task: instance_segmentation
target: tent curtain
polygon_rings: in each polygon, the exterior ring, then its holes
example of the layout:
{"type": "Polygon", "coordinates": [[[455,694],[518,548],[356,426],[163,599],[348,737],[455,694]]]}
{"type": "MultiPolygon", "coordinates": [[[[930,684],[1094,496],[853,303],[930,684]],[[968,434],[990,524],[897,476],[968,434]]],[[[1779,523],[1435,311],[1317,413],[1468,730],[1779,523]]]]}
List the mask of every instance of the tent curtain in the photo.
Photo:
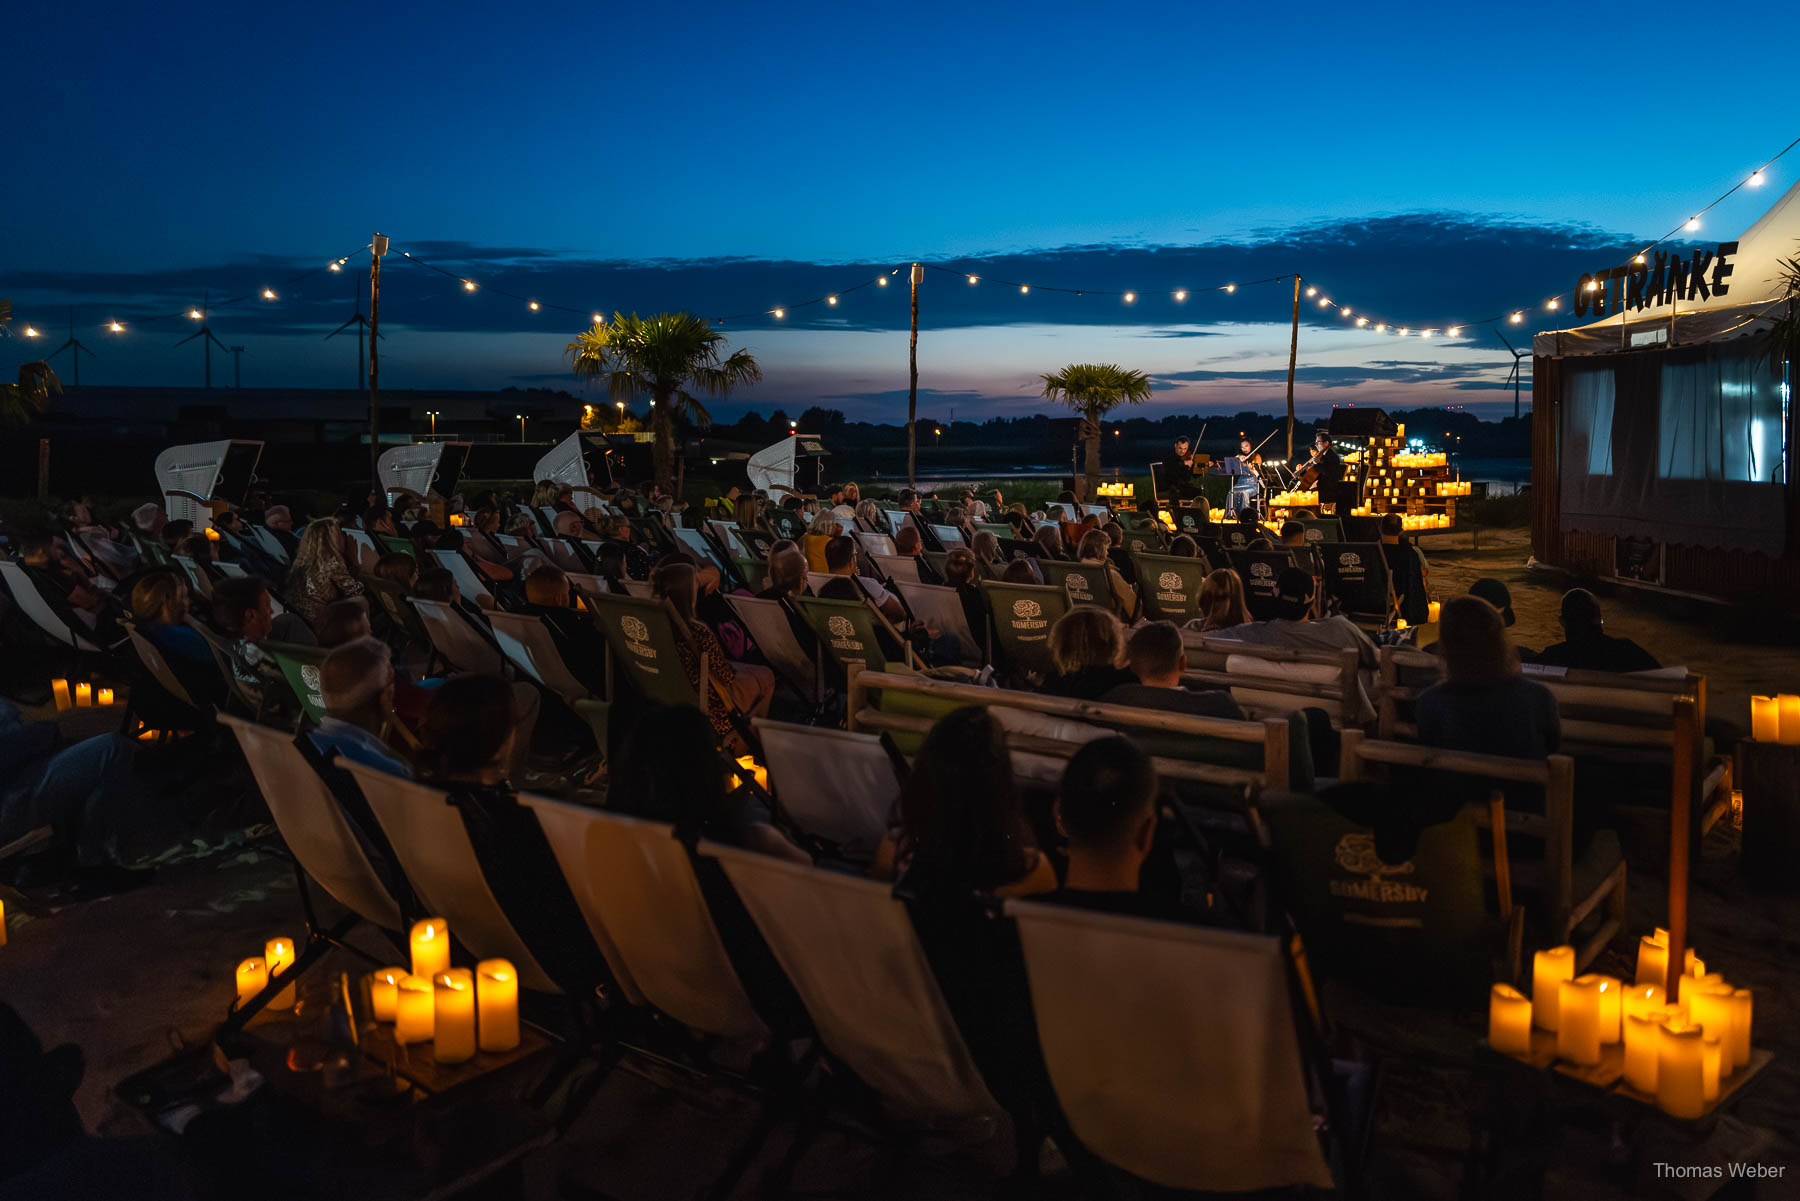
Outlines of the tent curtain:
{"type": "Polygon", "coordinates": [[[1785,482],[1783,410],[1780,384],[1766,356],[1710,355],[1688,362],[1664,361],[1660,378],[1658,475],[1671,480],[1714,480],[1780,484],[1785,482]]]}

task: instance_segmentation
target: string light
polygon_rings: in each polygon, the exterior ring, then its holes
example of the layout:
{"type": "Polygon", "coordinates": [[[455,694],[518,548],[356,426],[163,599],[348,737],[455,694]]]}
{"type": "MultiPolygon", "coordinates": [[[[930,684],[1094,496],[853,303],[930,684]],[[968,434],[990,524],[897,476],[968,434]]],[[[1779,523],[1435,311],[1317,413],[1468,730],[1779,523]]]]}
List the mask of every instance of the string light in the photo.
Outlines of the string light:
{"type": "Polygon", "coordinates": [[[263,299],[272,301],[277,299],[277,295],[273,289],[265,287],[261,294],[263,299]]]}
{"type": "Polygon", "coordinates": [[[1352,311],[1350,307],[1347,306],[1342,308],[1340,315],[1346,317],[1350,316],[1352,311]]]}
{"type": "Polygon", "coordinates": [[[1634,257],[1633,264],[1641,266],[1646,264],[1646,257],[1641,253],[1634,257]]]}
{"type": "Polygon", "coordinates": [[[1319,302],[1321,308],[1330,307],[1332,303],[1330,299],[1326,297],[1321,297],[1319,302]]]}
{"type": "Polygon", "coordinates": [[[877,278],[876,282],[878,286],[884,287],[888,286],[888,280],[886,276],[882,276],[877,278]]]}
{"type": "Polygon", "coordinates": [[[827,304],[831,306],[836,306],[838,303],[838,298],[835,294],[827,297],[827,304]]]}
{"type": "Polygon", "coordinates": [[[1510,321],[1515,324],[1522,323],[1524,318],[1523,311],[1511,313],[1510,321]]]}
{"type": "Polygon", "coordinates": [[[538,301],[534,300],[528,302],[529,311],[539,312],[541,307],[538,301]]]}
{"type": "Polygon", "coordinates": [[[1316,296],[1318,289],[1315,287],[1309,287],[1305,290],[1308,297],[1316,296]]]}
{"type": "Polygon", "coordinates": [[[773,316],[777,319],[785,318],[785,309],[778,308],[773,311],[773,316]]]}
{"type": "Polygon", "coordinates": [[[1188,293],[1184,290],[1177,290],[1174,294],[1174,299],[1178,302],[1183,302],[1186,300],[1188,293]]]}
{"type": "Polygon", "coordinates": [[[1403,337],[1407,336],[1409,332],[1408,328],[1402,327],[1397,330],[1398,336],[1403,337]]]}
{"type": "Polygon", "coordinates": [[[473,292],[475,289],[475,281],[471,279],[465,279],[463,282],[463,291],[468,292],[473,292]]]}
{"type": "Polygon", "coordinates": [[[39,331],[32,326],[27,325],[24,330],[25,336],[29,338],[35,338],[39,336],[39,331]]]}
{"type": "Polygon", "coordinates": [[[594,313],[592,316],[592,323],[596,325],[600,325],[604,324],[604,319],[600,313],[594,313]]]}
{"type": "Polygon", "coordinates": [[[1546,307],[1549,310],[1554,311],[1558,309],[1560,303],[1558,298],[1552,298],[1547,302],[1546,307]]]}
{"type": "Polygon", "coordinates": [[[978,283],[978,276],[971,274],[967,276],[968,283],[972,286],[978,283]]]}
{"type": "Polygon", "coordinates": [[[124,331],[124,325],[115,319],[110,323],[108,327],[111,332],[119,333],[124,331]]]}
{"type": "Polygon", "coordinates": [[[1130,304],[1135,302],[1136,296],[1135,292],[1127,291],[1123,296],[1124,303],[1130,304]]]}
{"type": "Polygon", "coordinates": [[[1763,171],[1759,169],[1750,176],[1746,182],[1751,187],[1761,187],[1764,181],[1763,171]]]}
{"type": "Polygon", "coordinates": [[[340,261],[334,261],[326,267],[331,272],[340,274],[342,265],[340,261]]]}
{"type": "Polygon", "coordinates": [[[1233,283],[1224,286],[1224,291],[1229,294],[1235,292],[1237,285],[1233,283]]]}
{"type": "Polygon", "coordinates": [[[1387,326],[1383,323],[1377,323],[1375,326],[1375,332],[1385,332],[1387,326]]]}
{"type": "Polygon", "coordinates": [[[187,315],[190,319],[197,320],[203,320],[203,314],[197,309],[191,309],[187,315]]]}
{"type": "Polygon", "coordinates": [[[1433,330],[1429,329],[1420,330],[1420,338],[1428,338],[1432,336],[1433,330]]]}
{"type": "Polygon", "coordinates": [[[1022,295],[1030,293],[1030,289],[1029,285],[1021,285],[1019,290],[1022,295]]]}
{"type": "Polygon", "coordinates": [[[1450,327],[1447,331],[1447,335],[1453,337],[1460,335],[1461,331],[1461,327],[1450,327]]]}
{"type": "Polygon", "coordinates": [[[1683,228],[1689,232],[1696,231],[1700,228],[1700,217],[1697,215],[1688,219],[1683,228]]]}
{"type": "Polygon", "coordinates": [[[1358,317],[1356,320],[1356,324],[1359,328],[1368,326],[1368,318],[1364,317],[1358,317]]]}

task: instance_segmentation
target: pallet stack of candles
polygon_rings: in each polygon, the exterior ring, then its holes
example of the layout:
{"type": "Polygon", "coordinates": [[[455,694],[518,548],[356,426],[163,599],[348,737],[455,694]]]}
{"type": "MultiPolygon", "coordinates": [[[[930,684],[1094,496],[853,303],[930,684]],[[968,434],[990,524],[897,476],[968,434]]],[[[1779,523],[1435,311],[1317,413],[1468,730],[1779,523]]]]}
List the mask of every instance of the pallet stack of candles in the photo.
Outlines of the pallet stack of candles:
{"type": "Polygon", "coordinates": [[[1490,997],[1489,1044],[1497,1051],[1534,1062],[1533,1029],[1546,1033],[1538,1040],[1545,1051],[1553,1040],[1553,1058],[1584,1072],[1608,1064],[1630,1092],[1677,1118],[1697,1118],[1722,1095],[1722,1087],[1751,1062],[1752,993],[1731,987],[1690,949],[1679,973],[1669,973],[1667,932],[1660,929],[1641,940],[1634,983],[1596,974],[1575,975],[1575,950],[1564,945],[1535,953],[1531,997],[1508,985],[1494,984],[1490,997]]]}

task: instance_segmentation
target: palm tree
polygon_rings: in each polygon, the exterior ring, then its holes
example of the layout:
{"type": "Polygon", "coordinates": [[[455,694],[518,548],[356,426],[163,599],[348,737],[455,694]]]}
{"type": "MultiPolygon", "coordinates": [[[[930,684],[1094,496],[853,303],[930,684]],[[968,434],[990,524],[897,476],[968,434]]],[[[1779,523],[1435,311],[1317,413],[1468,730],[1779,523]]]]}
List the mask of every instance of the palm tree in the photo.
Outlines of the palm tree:
{"type": "Polygon", "coordinates": [[[1770,334],[1768,345],[1770,361],[1776,372],[1781,372],[1785,364],[1800,363],[1800,257],[1779,261],[1779,280],[1782,286],[1782,295],[1788,302],[1785,313],[1778,317],[1770,334]]]}
{"type": "Polygon", "coordinates": [[[25,424],[48,407],[50,396],[61,391],[59,379],[46,361],[24,363],[19,367],[17,383],[0,384],[0,426],[25,424]]]}
{"type": "Polygon", "coordinates": [[[735,387],[761,380],[761,368],[745,349],[721,358],[726,338],[702,318],[684,312],[644,318],[616,313],[610,323],[598,322],[581,332],[565,349],[575,375],[586,381],[604,380],[610,400],[629,402],[646,393],[650,396],[656,483],[671,494],[674,486],[674,435],[676,418],[688,419],[703,430],[711,425],[711,415],[689,390],[723,398],[735,387]]]}
{"type": "Polygon", "coordinates": [[[1042,376],[1044,398],[1065,402],[1082,416],[1081,436],[1086,440],[1086,467],[1081,496],[1091,501],[1098,483],[1102,417],[1118,405],[1141,403],[1149,398],[1151,389],[1149,377],[1143,372],[1124,369],[1113,364],[1070,364],[1057,373],[1042,376]]]}

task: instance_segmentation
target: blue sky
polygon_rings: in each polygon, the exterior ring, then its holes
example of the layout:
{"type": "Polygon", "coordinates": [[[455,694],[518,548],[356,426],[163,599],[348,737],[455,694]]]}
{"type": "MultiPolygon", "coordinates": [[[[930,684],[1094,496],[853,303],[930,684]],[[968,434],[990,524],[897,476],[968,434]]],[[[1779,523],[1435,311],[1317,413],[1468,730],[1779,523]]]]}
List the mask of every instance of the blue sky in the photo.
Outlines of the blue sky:
{"type": "MultiPolygon", "coordinates": [[[[921,384],[975,413],[1028,411],[1034,375],[1080,359],[1119,360],[1157,375],[1159,406],[1252,408],[1280,395],[1266,373],[1285,356],[1286,296],[1278,285],[1175,303],[1167,291],[1297,270],[1354,306],[1415,327],[1476,319],[1562,291],[1599,257],[1663,234],[1794,137],[1792,123],[1744,101],[1779,70],[1758,48],[1796,42],[1800,10],[1773,8],[1711,24],[1689,6],[1637,5],[1627,27],[1605,6],[1418,7],[1145,5],[483,5],[132,6],[13,0],[9,59],[8,186],[0,189],[0,293],[61,342],[64,305],[77,303],[78,334],[105,357],[84,365],[83,382],[198,383],[200,359],[181,322],[138,322],[214,295],[260,291],[365,243],[373,229],[489,286],[475,294],[404,264],[386,276],[384,384],[481,387],[565,379],[559,350],[580,320],[499,297],[498,289],[581,308],[739,313],[840,290],[911,258],[1042,284],[1141,292],[1136,305],[928,278],[922,306],[921,384]],[[124,336],[100,336],[112,316],[128,322],[124,336]]],[[[763,361],[767,379],[741,401],[765,408],[823,401],[882,417],[905,384],[904,286],[851,294],[838,308],[727,324],[763,361]]],[[[1410,404],[1496,401],[1510,359],[1491,335],[1429,347],[1310,322],[1301,339],[1303,404],[1320,408],[1345,395],[1410,404]]],[[[211,324],[228,343],[246,346],[245,385],[333,385],[354,377],[354,348],[320,338],[351,311],[348,276],[316,276],[265,302],[216,311],[211,324]]],[[[1800,152],[1771,171],[1771,186],[1714,210],[1701,237],[1730,237],[1793,180],[1800,152]]],[[[5,341],[0,358],[28,358],[28,344],[5,341]]]]}

